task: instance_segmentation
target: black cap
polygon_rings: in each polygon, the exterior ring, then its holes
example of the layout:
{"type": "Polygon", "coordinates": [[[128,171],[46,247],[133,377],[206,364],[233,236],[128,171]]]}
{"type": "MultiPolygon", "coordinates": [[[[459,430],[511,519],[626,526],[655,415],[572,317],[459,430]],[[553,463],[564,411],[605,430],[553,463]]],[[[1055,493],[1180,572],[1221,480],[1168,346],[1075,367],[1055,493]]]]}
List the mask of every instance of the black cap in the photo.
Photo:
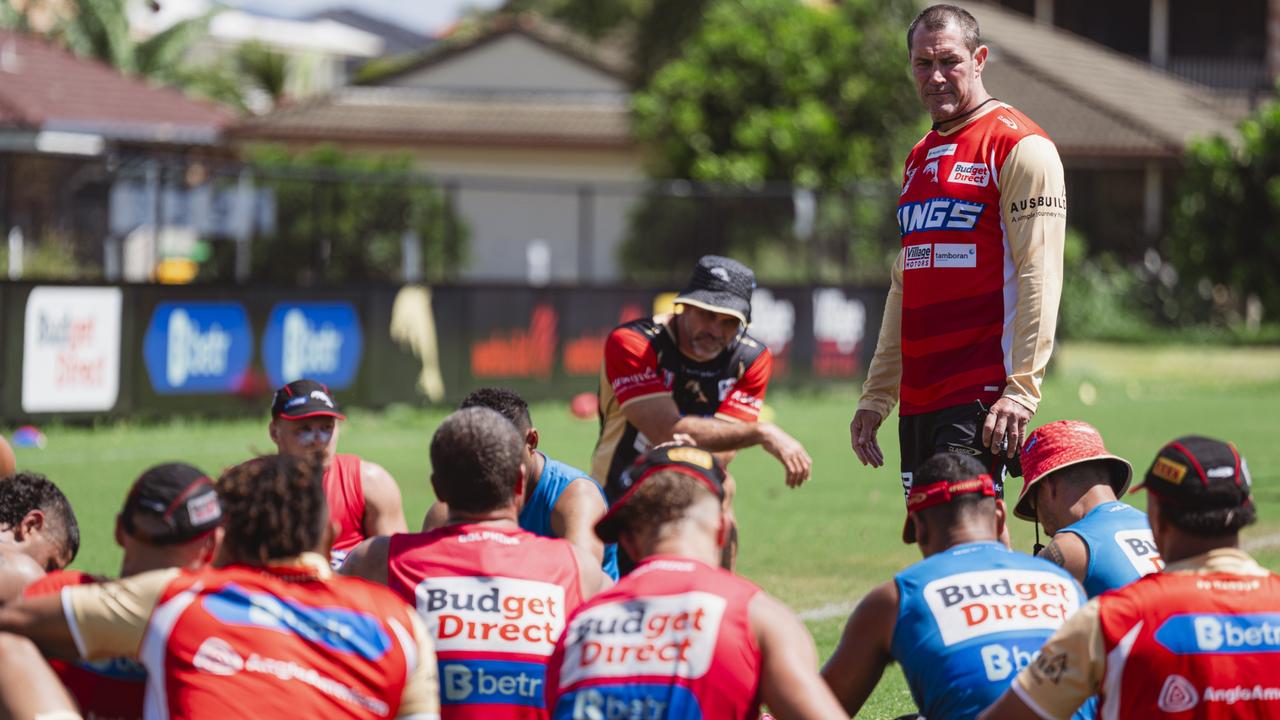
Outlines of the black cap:
{"type": "Polygon", "coordinates": [[[660,471],[671,470],[691,477],[701,482],[722,501],[725,495],[724,487],[725,473],[718,459],[711,453],[699,448],[690,446],[672,446],[651,450],[639,456],[633,464],[622,473],[618,483],[624,492],[619,498],[613,501],[608,511],[595,525],[595,534],[606,543],[615,543],[622,528],[619,511],[633,496],[644,480],[660,471]]]}
{"type": "Polygon", "coordinates": [[[720,256],[708,255],[700,258],[686,287],[674,300],[675,304],[690,305],[714,312],[727,314],[737,317],[744,327],[750,322],[752,293],[756,286],[755,276],[752,270],[738,261],[720,256]]]}
{"type": "Polygon", "coordinates": [[[282,418],[288,420],[297,420],[314,417],[327,416],[345,420],[340,408],[328,388],[323,384],[309,379],[300,379],[286,385],[277,390],[274,396],[271,412],[273,418],[282,418]]]}
{"type": "Polygon", "coordinates": [[[1190,508],[1210,510],[1240,507],[1250,503],[1251,481],[1246,463],[1233,444],[1200,436],[1184,436],[1165,445],[1157,454],[1142,483],[1130,492],[1146,489],[1164,501],[1190,508]]]}
{"type": "Polygon", "coordinates": [[[123,529],[130,535],[151,545],[171,545],[189,542],[207,534],[219,525],[223,516],[213,481],[201,470],[183,463],[167,463],[147,469],[135,482],[126,498],[120,517],[123,529]]]}

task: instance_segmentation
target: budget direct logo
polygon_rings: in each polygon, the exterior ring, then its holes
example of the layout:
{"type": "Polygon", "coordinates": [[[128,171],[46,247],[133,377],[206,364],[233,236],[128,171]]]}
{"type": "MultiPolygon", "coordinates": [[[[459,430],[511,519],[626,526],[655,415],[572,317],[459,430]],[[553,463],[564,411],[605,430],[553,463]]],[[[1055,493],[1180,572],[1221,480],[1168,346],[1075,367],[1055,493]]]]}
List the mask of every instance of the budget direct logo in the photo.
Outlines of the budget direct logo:
{"type": "Polygon", "coordinates": [[[416,607],[426,621],[438,652],[463,651],[489,651],[549,656],[565,625],[565,592],[562,586],[538,581],[488,577],[437,577],[425,580],[415,588],[416,607]]]}
{"type": "Polygon", "coordinates": [[[1057,629],[1067,617],[1080,608],[1080,595],[1064,578],[1048,572],[1003,569],[960,573],[935,580],[925,585],[924,594],[928,606],[938,626],[944,645],[949,646],[974,638],[997,633],[1057,629]]]}
{"type": "Polygon", "coordinates": [[[488,704],[515,705],[542,708],[544,704],[545,665],[540,663],[481,660],[451,660],[440,660],[441,701],[447,705],[488,704]]]}
{"type": "Polygon", "coordinates": [[[1157,642],[1175,654],[1186,655],[1209,654],[1247,654],[1280,653],[1280,613],[1255,613],[1236,615],[1204,614],[1190,614],[1176,615],[1165,620],[1155,633],[1154,637],[1157,642]]]}
{"type": "Polygon", "coordinates": [[[584,679],[656,675],[694,679],[702,677],[709,669],[727,602],[721,597],[710,593],[693,592],[603,604],[580,613],[566,632],[566,650],[561,668],[560,683],[566,688],[584,679]]]}
{"type": "Polygon", "coordinates": [[[249,367],[253,351],[253,338],[247,312],[240,303],[181,303],[163,302],[155,307],[144,337],[143,353],[144,361],[152,387],[160,394],[216,393],[233,391],[249,367]]]}
{"type": "Polygon", "coordinates": [[[262,353],[266,371],[273,386],[277,387],[302,378],[312,379],[339,390],[349,387],[355,380],[362,356],[363,340],[361,323],[353,304],[345,302],[302,302],[277,304],[270,313],[263,336],[262,353]]]}

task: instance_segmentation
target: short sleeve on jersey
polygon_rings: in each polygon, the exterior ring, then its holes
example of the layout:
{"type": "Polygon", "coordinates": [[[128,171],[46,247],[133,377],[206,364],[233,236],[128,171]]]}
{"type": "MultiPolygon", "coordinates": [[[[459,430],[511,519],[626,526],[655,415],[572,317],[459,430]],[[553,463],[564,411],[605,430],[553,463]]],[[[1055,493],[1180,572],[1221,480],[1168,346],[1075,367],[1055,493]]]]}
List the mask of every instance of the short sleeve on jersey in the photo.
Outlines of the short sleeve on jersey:
{"type": "Polygon", "coordinates": [[[623,327],[613,331],[606,341],[604,353],[605,374],[614,395],[622,406],[639,399],[657,396],[671,396],[671,390],[666,384],[662,373],[659,368],[657,355],[648,339],[631,328],[623,327]]]}
{"type": "Polygon", "coordinates": [[[111,657],[136,657],[153,611],[165,589],[180,572],[176,569],[165,569],[145,573],[106,583],[71,586],[62,589],[61,596],[65,616],[82,658],[89,660],[111,657]]]}
{"type": "Polygon", "coordinates": [[[722,419],[746,422],[756,422],[761,411],[772,370],[772,355],[766,347],[759,354],[741,377],[726,392],[722,392],[722,400],[715,414],[722,419]]]}

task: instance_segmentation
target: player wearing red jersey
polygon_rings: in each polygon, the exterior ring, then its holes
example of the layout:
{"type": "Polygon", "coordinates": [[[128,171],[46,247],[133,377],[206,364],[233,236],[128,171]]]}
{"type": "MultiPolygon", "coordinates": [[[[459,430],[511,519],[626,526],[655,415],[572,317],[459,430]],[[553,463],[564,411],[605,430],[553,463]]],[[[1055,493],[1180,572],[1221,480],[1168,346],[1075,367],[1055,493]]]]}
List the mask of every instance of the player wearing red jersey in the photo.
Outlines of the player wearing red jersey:
{"type": "Polygon", "coordinates": [[[981,79],[989,49],[980,43],[978,23],[965,9],[937,4],[923,11],[908,29],[907,42],[918,95],[933,119],[933,129],[914,147],[906,162],[898,214],[902,248],[895,262],[877,347],[850,429],[852,448],[861,462],[877,468],[885,462],[876,432],[898,400],[902,479],[907,491],[916,466],[937,452],[949,451],[978,457],[987,466],[1002,493],[1005,466],[1012,463],[1041,397],[1041,383],[1052,349],[1062,281],[1062,261],[1066,221],[1065,179],[1056,147],[1040,127],[1022,113],[988,95],[981,79]]]}
{"type": "Polygon", "coordinates": [[[338,453],[339,422],[346,419],[326,385],[304,378],[285,385],[276,392],[272,406],[272,420],[269,428],[270,436],[280,453],[302,456],[323,449],[325,466],[324,483],[330,515],[337,528],[330,554],[333,567],[339,567],[348,552],[366,538],[407,531],[400,490],[394,478],[379,465],[356,456],[338,453]]]}

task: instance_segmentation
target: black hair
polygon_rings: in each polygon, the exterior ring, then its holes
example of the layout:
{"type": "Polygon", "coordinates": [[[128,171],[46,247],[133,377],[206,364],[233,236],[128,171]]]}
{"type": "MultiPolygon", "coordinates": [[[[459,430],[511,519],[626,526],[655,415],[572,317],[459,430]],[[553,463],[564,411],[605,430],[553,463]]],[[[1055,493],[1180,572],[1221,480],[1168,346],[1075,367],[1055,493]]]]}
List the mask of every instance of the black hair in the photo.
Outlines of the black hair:
{"type": "MultiPolygon", "coordinates": [[[[912,488],[916,489],[942,483],[952,483],[973,478],[983,474],[989,474],[989,469],[972,456],[949,452],[941,452],[933,456],[917,467],[914,474],[912,488]]],[[[994,498],[978,493],[964,493],[956,496],[949,502],[922,510],[918,513],[935,527],[946,527],[978,520],[994,519],[994,498]]]]}
{"type": "Polygon", "coordinates": [[[971,54],[975,52],[981,43],[979,27],[976,19],[971,13],[955,5],[937,4],[924,9],[909,26],[906,35],[908,52],[912,47],[913,36],[918,26],[923,25],[926,31],[935,32],[946,29],[953,22],[958,25],[962,33],[965,46],[971,54]]]}
{"type": "Polygon", "coordinates": [[[484,407],[495,411],[512,423],[522,434],[526,433],[533,427],[527,402],[514,390],[501,387],[485,387],[473,391],[463,399],[458,408],[484,407]]]}
{"type": "Polygon", "coordinates": [[[226,470],[217,481],[216,485],[225,520],[224,552],[236,561],[258,565],[298,556],[305,552],[318,550],[324,537],[329,517],[323,482],[323,455],[317,453],[306,457],[278,454],[261,456],[226,470]]]}
{"type": "MultiPolygon", "coordinates": [[[[1257,521],[1256,508],[1250,499],[1237,505],[1222,508],[1221,503],[1207,508],[1198,502],[1194,505],[1181,505],[1161,498],[1151,492],[1151,498],[1159,504],[1160,518],[1187,534],[1204,538],[1229,537],[1257,521]]],[[[1233,492],[1239,492],[1232,486],[1225,486],[1233,492]]]]}
{"type": "Polygon", "coordinates": [[[497,412],[486,407],[468,407],[455,412],[445,419],[435,432],[430,445],[433,486],[440,499],[454,509],[466,512],[487,512],[512,503],[520,477],[524,440],[513,424],[497,412]]]}
{"type": "Polygon", "coordinates": [[[51,526],[62,535],[60,543],[73,560],[78,552],[80,541],[78,522],[70,502],[57,486],[42,474],[30,472],[20,472],[0,480],[0,527],[10,529],[18,527],[24,517],[33,510],[41,510],[51,526]]]}
{"type": "Polygon", "coordinates": [[[715,496],[702,482],[679,471],[667,469],[657,471],[643,481],[626,503],[617,511],[621,526],[633,532],[643,533],[648,530],[653,530],[681,519],[694,504],[706,497],[715,496]]]}

